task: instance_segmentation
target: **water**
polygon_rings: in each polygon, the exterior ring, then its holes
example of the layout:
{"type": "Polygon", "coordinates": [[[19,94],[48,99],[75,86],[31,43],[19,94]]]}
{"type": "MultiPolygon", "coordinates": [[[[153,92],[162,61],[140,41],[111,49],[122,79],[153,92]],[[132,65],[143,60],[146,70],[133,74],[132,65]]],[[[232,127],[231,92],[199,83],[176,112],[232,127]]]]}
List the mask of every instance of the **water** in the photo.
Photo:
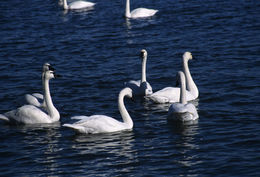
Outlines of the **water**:
{"type": "Polygon", "coordinates": [[[124,20],[124,0],[108,1],[95,0],[96,6],[92,11],[64,12],[57,1],[49,0],[20,1],[11,0],[1,2],[0,9],[0,95],[0,113],[16,108],[24,103],[23,94],[41,91],[41,70],[43,62],[50,62],[64,78],[51,81],[51,91],[54,102],[61,115],[60,123],[47,126],[17,126],[0,124],[0,175],[5,176],[155,176],[260,176],[259,129],[260,108],[259,103],[259,50],[260,2],[256,0],[249,1],[195,0],[184,1],[160,0],[133,1],[130,8],[145,7],[159,9],[158,14],[152,18],[137,20],[124,20]],[[126,100],[126,105],[134,121],[134,131],[94,135],[78,135],[60,125],[71,122],[70,116],[81,115],[104,114],[121,120],[117,106],[117,97],[125,82],[132,79],[140,79],[141,71],[141,64],[138,54],[143,47],[148,51],[147,78],[155,91],[165,87],[174,85],[176,72],[181,69],[181,56],[186,51],[191,51],[195,60],[189,62],[192,75],[200,91],[197,108],[200,117],[198,123],[193,125],[173,125],[166,120],[168,105],[155,105],[139,100],[134,101],[126,100]]]}

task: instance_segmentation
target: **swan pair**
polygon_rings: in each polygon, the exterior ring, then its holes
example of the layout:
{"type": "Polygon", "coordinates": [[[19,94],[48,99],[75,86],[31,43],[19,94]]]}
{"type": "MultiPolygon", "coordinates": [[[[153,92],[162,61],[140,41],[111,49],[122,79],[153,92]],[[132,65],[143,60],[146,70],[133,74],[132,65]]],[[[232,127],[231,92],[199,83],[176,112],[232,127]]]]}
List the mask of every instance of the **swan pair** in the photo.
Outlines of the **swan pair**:
{"type": "MultiPolygon", "coordinates": [[[[153,94],[147,96],[148,99],[153,101],[153,102],[161,104],[166,103],[174,103],[179,101],[180,99],[180,91],[181,89],[177,87],[167,87],[163,89],[153,93],[153,94]]],[[[182,59],[183,65],[183,71],[185,75],[186,79],[187,90],[186,91],[186,97],[187,101],[190,101],[195,99],[198,98],[199,94],[198,88],[197,87],[191,76],[188,64],[188,61],[192,59],[192,54],[189,52],[185,52],[183,55],[183,61],[182,59]]]]}
{"type": "Polygon", "coordinates": [[[60,115],[58,111],[53,104],[52,99],[50,94],[49,83],[50,80],[59,76],[55,74],[54,70],[49,64],[45,64],[43,68],[44,71],[42,75],[42,81],[44,93],[44,97],[43,95],[44,100],[42,104],[36,101],[32,104],[36,103],[36,105],[25,105],[14,110],[7,112],[3,114],[0,114],[0,120],[2,120],[10,123],[27,124],[36,124],[49,123],[53,123],[59,121],[60,117],[60,115]],[[44,111],[40,109],[40,107],[44,107],[44,108],[47,112],[47,113],[44,111]]]}

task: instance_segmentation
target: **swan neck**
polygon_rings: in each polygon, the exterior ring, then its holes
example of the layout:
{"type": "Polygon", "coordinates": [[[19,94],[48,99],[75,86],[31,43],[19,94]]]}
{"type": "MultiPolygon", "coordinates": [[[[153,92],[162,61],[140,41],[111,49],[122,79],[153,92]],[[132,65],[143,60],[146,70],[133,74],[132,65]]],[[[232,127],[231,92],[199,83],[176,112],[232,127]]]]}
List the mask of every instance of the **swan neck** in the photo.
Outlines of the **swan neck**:
{"type": "Polygon", "coordinates": [[[142,72],[141,83],[144,82],[146,82],[146,65],[147,57],[144,57],[142,61],[142,72]]]}
{"type": "Polygon", "coordinates": [[[131,17],[130,8],[130,0],[126,0],[126,6],[125,13],[125,17],[130,18],[131,17]]]}
{"type": "Polygon", "coordinates": [[[194,82],[190,72],[188,64],[188,60],[183,59],[183,69],[186,79],[186,86],[188,91],[191,92],[192,95],[196,98],[197,98],[199,94],[196,84],[194,82]]]}
{"type": "Polygon", "coordinates": [[[63,7],[64,9],[68,9],[68,7],[67,0],[63,0],[63,7]]]}
{"type": "Polygon", "coordinates": [[[59,113],[55,107],[54,107],[50,93],[49,84],[49,79],[46,79],[45,77],[44,82],[44,98],[46,105],[46,109],[51,119],[53,119],[53,121],[58,121],[60,117],[59,113]]]}
{"type": "MultiPolygon", "coordinates": [[[[45,82],[44,77],[44,71],[42,74],[42,81],[43,91],[44,89],[45,82]]],[[[42,106],[46,107],[46,102],[44,98],[43,101],[42,106]]],[[[43,95],[45,94],[44,92],[43,95]]]]}
{"type": "Polygon", "coordinates": [[[182,74],[180,74],[181,89],[180,90],[180,103],[183,104],[187,104],[186,95],[186,85],[185,76],[182,74]]]}
{"type": "Polygon", "coordinates": [[[131,129],[133,126],[133,122],[124,104],[124,98],[126,94],[121,92],[119,95],[118,99],[118,103],[119,111],[122,117],[123,121],[127,126],[127,128],[131,129]]]}

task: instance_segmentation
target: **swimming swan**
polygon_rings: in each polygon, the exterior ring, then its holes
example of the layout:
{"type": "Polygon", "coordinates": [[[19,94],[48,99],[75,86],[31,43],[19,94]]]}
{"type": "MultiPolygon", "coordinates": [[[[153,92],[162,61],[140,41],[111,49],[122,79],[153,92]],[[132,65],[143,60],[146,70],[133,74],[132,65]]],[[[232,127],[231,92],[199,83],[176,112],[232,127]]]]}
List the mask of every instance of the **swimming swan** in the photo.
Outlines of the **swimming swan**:
{"type": "MultiPolygon", "coordinates": [[[[154,93],[146,97],[156,103],[171,103],[178,102],[180,98],[180,88],[176,87],[167,87],[154,93]]],[[[192,59],[192,54],[189,52],[185,52],[183,55],[183,70],[185,74],[186,80],[187,89],[186,93],[186,97],[187,101],[193,100],[197,98],[199,94],[199,93],[198,89],[191,76],[188,65],[188,61],[192,59]]]]}
{"type": "Polygon", "coordinates": [[[126,83],[126,86],[132,89],[133,91],[133,95],[136,96],[144,96],[149,95],[153,93],[151,85],[146,81],[146,69],[147,55],[147,51],[144,49],[142,49],[140,55],[142,59],[142,71],[141,80],[135,81],[136,80],[132,80],[126,83]]]}
{"type": "Polygon", "coordinates": [[[14,110],[8,112],[4,114],[0,114],[0,119],[5,121],[8,122],[13,122],[23,124],[32,124],[49,123],[53,123],[59,121],[60,117],[60,115],[56,108],[54,107],[50,93],[49,84],[49,80],[56,77],[56,75],[53,71],[49,70],[44,73],[44,99],[46,102],[46,107],[47,113],[46,113],[40,109],[32,105],[25,105],[14,110]]]}
{"type": "Polygon", "coordinates": [[[72,124],[64,124],[63,126],[71,128],[80,133],[90,134],[103,133],[113,132],[125,130],[131,130],[133,127],[133,122],[130,116],[125,107],[124,102],[124,97],[127,96],[131,98],[132,96],[132,90],[129,88],[124,88],[119,94],[118,100],[118,104],[119,110],[123,120],[123,122],[121,122],[113,118],[103,115],[82,116],[76,116],[71,118],[74,119],[78,119],[79,121],[72,124]]]}
{"type": "Polygon", "coordinates": [[[93,7],[95,4],[95,3],[85,1],[79,0],[80,1],[75,1],[69,4],[67,4],[67,0],[63,0],[63,8],[66,10],[70,9],[71,10],[75,10],[87,8],[93,7]]]}
{"type": "Polygon", "coordinates": [[[142,18],[149,17],[155,15],[156,12],[157,14],[158,10],[143,8],[138,8],[136,9],[131,12],[130,11],[130,0],[126,0],[126,6],[125,13],[125,17],[130,18],[142,18]]]}
{"type": "Polygon", "coordinates": [[[180,98],[179,103],[175,103],[171,105],[168,111],[168,120],[178,121],[183,122],[192,121],[198,119],[198,117],[199,117],[195,106],[191,103],[187,103],[186,96],[186,85],[185,76],[183,72],[181,71],[178,72],[178,77],[181,83],[180,98]]]}
{"type": "MultiPolygon", "coordinates": [[[[25,96],[25,100],[26,100],[28,104],[33,105],[37,107],[40,107],[45,109],[46,107],[46,101],[45,103],[44,98],[42,94],[38,93],[35,93],[31,94],[26,94],[25,96]],[[41,100],[41,104],[40,102],[41,100]]],[[[45,72],[49,70],[53,71],[55,70],[49,63],[45,63],[43,66],[42,73],[42,87],[44,84],[44,76],[45,72]]]]}

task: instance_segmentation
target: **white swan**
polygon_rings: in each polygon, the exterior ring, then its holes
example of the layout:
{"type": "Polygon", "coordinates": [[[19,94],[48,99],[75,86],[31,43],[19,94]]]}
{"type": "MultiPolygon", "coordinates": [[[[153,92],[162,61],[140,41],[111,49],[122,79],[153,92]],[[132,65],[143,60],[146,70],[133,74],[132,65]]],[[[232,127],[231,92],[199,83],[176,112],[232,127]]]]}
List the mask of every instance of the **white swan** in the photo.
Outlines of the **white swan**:
{"type": "MultiPolygon", "coordinates": [[[[156,103],[171,103],[178,102],[180,98],[180,88],[176,87],[167,87],[163,89],[156,92],[155,92],[147,97],[149,99],[156,103]]],[[[183,56],[183,70],[185,74],[186,80],[187,89],[186,93],[186,97],[187,101],[193,100],[197,98],[199,94],[199,93],[198,89],[191,76],[188,65],[188,62],[191,58],[192,60],[192,54],[189,52],[185,52],[183,56]]]]}
{"type": "Polygon", "coordinates": [[[153,93],[151,85],[146,81],[146,69],[147,55],[147,51],[144,49],[142,49],[140,55],[142,59],[142,71],[141,80],[135,81],[136,80],[132,80],[126,83],[126,87],[128,87],[132,89],[133,91],[133,95],[136,96],[144,96],[149,95],[153,93]]]}
{"type": "MultiPolygon", "coordinates": [[[[42,94],[38,93],[35,93],[31,94],[26,94],[25,96],[25,100],[26,100],[28,104],[33,105],[37,107],[46,108],[46,104],[44,100],[44,96],[42,94]]],[[[44,76],[45,72],[49,70],[53,71],[55,70],[49,63],[45,63],[43,66],[42,73],[42,87],[44,84],[44,76]]]]}
{"type": "Polygon", "coordinates": [[[186,96],[186,84],[184,72],[180,71],[178,73],[178,78],[180,79],[181,85],[180,98],[179,103],[175,103],[171,105],[168,111],[168,120],[180,121],[181,122],[193,121],[197,119],[199,117],[195,106],[191,103],[187,103],[186,96]]]}
{"type": "Polygon", "coordinates": [[[125,130],[131,130],[133,127],[133,122],[130,116],[125,107],[124,102],[124,97],[127,96],[131,98],[132,96],[132,90],[129,88],[124,88],[119,94],[118,100],[118,104],[119,110],[123,120],[123,122],[121,122],[113,118],[103,115],[82,116],[76,116],[71,118],[74,119],[78,119],[79,121],[72,124],[64,124],[63,126],[71,128],[80,133],[90,134],[103,133],[113,132],[125,130]]]}
{"type": "Polygon", "coordinates": [[[95,4],[95,3],[85,1],[79,0],[80,1],[75,1],[69,4],[67,4],[67,0],[63,0],[63,8],[66,10],[70,10],[68,9],[73,10],[75,10],[87,8],[93,7],[95,4]]]}
{"type": "Polygon", "coordinates": [[[49,70],[44,73],[44,99],[46,102],[46,109],[48,113],[46,113],[40,109],[32,105],[25,105],[14,110],[8,112],[4,114],[0,114],[0,120],[3,120],[7,122],[13,122],[21,124],[32,124],[49,123],[53,123],[59,121],[60,117],[60,115],[56,108],[54,107],[50,93],[49,84],[49,80],[56,77],[54,71],[49,70]]]}
{"type": "Polygon", "coordinates": [[[125,13],[125,17],[130,18],[142,18],[149,17],[155,15],[158,11],[158,10],[143,8],[138,8],[134,10],[131,13],[130,10],[130,0],[126,0],[126,6],[125,13]]]}

